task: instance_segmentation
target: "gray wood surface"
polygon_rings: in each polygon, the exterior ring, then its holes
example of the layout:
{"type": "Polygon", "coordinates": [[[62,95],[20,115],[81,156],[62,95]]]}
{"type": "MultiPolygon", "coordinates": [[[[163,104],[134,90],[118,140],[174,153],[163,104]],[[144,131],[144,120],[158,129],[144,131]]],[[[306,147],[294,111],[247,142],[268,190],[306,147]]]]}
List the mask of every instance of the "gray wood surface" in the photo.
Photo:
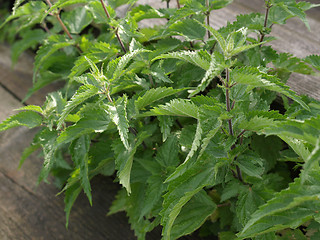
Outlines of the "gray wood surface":
{"type": "MultiPolygon", "coordinates": [[[[47,240],[64,239],[96,239],[125,240],[136,239],[127,222],[126,216],[122,213],[107,217],[106,214],[115,194],[119,188],[117,184],[112,182],[111,178],[97,177],[92,181],[93,197],[93,207],[91,207],[83,193],[77,200],[71,213],[69,227],[66,231],[65,224],[64,205],[62,196],[56,196],[58,190],[54,186],[43,183],[36,187],[36,183],[42,160],[35,153],[27,160],[20,170],[18,170],[19,159],[24,148],[28,145],[36,131],[23,128],[16,128],[0,134],[0,240],[10,240],[43,239],[47,240]]],[[[23,99],[32,82],[33,58],[27,54],[23,55],[14,70],[11,69],[9,46],[0,45],[0,122],[12,114],[13,110],[23,106],[18,99],[23,99]]],[[[290,19],[287,25],[274,28],[273,35],[279,38],[273,44],[278,51],[288,51],[299,57],[304,57],[311,54],[320,54],[320,9],[309,10],[308,18],[312,32],[308,31],[298,19],[290,19]]],[[[236,14],[242,14],[257,10],[263,12],[262,5],[264,1],[260,0],[235,0],[233,4],[224,9],[213,12],[210,17],[212,26],[216,29],[235,19],[236,14]]],[[[299,93],[308,95],[320,100],[320,77],[308,76],[303,76],[296,74],[289,79],[290,86],[299,93]]],[[[42,104],[46,93],[57,87],[53,85],[41,91],[28,100],[27,104],[42,104]]],[[[159,0],[139,0],[140,3],[146,3],[159,7],[165,7],[166,3],[159,0]]],[[[159,229],[148,236],[147,240],[159,240],[159,229]]],[[[155,23],[149,20],[142,22],[146,27],[155,23]]],[[[320,3],[320,0],[312,0],[316,3],[320,3]]],[[[193,237],[183,239],[199,239],[193,237]]]]}

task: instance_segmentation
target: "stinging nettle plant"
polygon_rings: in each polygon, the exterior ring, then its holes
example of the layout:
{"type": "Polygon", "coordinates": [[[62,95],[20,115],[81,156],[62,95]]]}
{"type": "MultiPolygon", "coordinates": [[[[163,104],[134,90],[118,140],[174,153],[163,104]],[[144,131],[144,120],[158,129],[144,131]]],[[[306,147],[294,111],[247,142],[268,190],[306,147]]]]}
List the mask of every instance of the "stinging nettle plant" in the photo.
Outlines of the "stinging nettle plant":
{"type": "Polygon", "coordinates": [[[92,205],[90,180],[97,175],[114,176],[123,187],[118,193],[108,214],[125,211],[137,239],[145,239],[146,233],[161,225],[163,239],[170,240],[198,231],[201,236],[216,235],[222,240],[239,239],[287,239],[293,236],[298,239],[319,239],[320,225],[320,102],[305,96],[299,96],[285,84],[292,73],[320,74],[320,55],[312,55],[300,60],[289,53],[279,53],[272,48],[272,27],[276,24],[285,24],[288,19],[298,16],[309,29],[305,11],[320,4],[291,0],[264,0],[265,13],[254,13],[237,16],[237,20],[217,30],[210,25],[210,13],[232,4],[232,0],[166,0],[167,8],[156,9],[148,5],[137,5],[135,0],[82,0],[32,1],[16,0],[11,13],[0,27],[12,45],[12,61],[14,65],[22,52],[30,48],[36,51],[32,89],[27,94],[26,99],[43,87],[55,81],[65,81],[65,87],[48,95],[43,106],[27,105],[0,124],[0,132],[20,125],[39,129],[30,146],[23,153],[21,163],[37,149],[42,149],[44,161],[38,182],[45,181],[50,173],[55,176],[55,183],[65,195],[65,209],[67,222],[72,205],[83,190],[92,205]],[[165,23],[145,28],[142,24],[145,19],[162,19],[165,23]],[[128,11],[120,19],[115,9],[126,3],[128,11]],[[273,104],[280,101],[283,107],[276,109],[273,104]]]}

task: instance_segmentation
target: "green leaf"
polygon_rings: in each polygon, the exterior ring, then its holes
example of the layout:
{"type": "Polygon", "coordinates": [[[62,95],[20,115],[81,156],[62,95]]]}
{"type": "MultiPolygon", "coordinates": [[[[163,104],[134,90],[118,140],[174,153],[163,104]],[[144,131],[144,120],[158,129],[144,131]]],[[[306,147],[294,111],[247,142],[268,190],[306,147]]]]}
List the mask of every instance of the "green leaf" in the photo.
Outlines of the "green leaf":
{"type": "Polygon", "coordinates": [[[85,85],[81,86],[67,103],[58,121],[57,128],[60,129],[61,129],[65,119],[72,110],[76,107],[81,104],[88,99],[92,97],[98,93],[98,88],[92,85],[85,85]]]}
{"type": "Polygon", "coordinates": [[[210,55],[207,51],[201,50],[199,51],[186,51],[174,52],[166,54],[163,54],[154,58],[152,61],[165,58],[168,59],[177,59],[185,61],[195,65],[205,70],[208,70],[210,66],[211,59],[210,55]]]}
{"type": "Polygon", "coordinates": [[[231,57],[239,54],[240,53],[256,47],[266,43],[266,41],[265,41],[263,42],[262,42],[254,44],[240,46],[236,48],[233,49],[230,54],[231,57]]]}
{"type": "Polygon", "coordinates": [[[274,198],[270,200],[259,208],[256,212],[252,214],[251,218],[247,223],[243,229],[238,235],[239,239],[250,238],[266,233],[289,228],[296,228],[307,221],[312,219],[316,214],[320,206],[319,196],[320,198],[320,182],[318,170],[315,170],[311,172],[310,171],[308,180],[303,185],[300,178],[296,178],[294,182],[290,184],[288,188],[276,194],[274,198]]]}
{"type": "Polygon", "coordinates": [[[299,2],[297,4],[299,7],[300,8],[304,11],[308,10],[315,7],[319,7],[320,5],[320,4],[313,4],[309,2],[303,1],[299,2]]]}
{"type": "Polygon", "coordinates": [[[177,138],[174,136],[170,136],[158,150],[155,160],[162,166],[166,168],[169,167],[178,165],[180,161],[179,160],[178,153],[179,153],[178,149],[178,145],[177,138]]]}
{"type": "Polygon", "coordinates": [[[242,191],[244,186],[238,181],[233,180],[229,182],[228,182],[224,188],[222,193],[221,195],[220,202],[224,202],[224,201],[228,200],[233,197],[237,197],[240,192],[242,191]]]}
{"type": "Polygon", "coordinates": [[[173,125],[173,121],[172,117],[168,116],[158,116],[157,118],[159,121],[160,130],[162,134],[162,138],[163,142],[165,142],[169,136],[171,132],[171,128],[173,125]]]}
{"type": "Polygon", "coordinates": [[[280,82],[276,77],[267,74],[254,67],[243,67],[241,68],[235,68],[231,73],[231,77],[233,80],[235,82],[248,85],[252,88],[262,87],[263,88],[283,94],[288,97],[291,98],[300,104],[304,109],[309,110],[309,107],[303,102],[299,96],[297,96],[295,92],[291,91],[289,87],[280,82]]]}
{"type": "Polygon", "coordinates": [[[236,204],[236,214],[240,222],[243,226],[247,223],[251,216],[258,208],[258,207],[264,203],[264,201],[255,191],[250,188],[247,187],[245,191],[244,189],[240,194],[238,198],[238,200],[236,204]]]}
{"type": "Polygon", "coordinates": [[[31,111],[42,114],[43,115],[44,113],[41,107],[36,105],[29,105],[22,107],[18,109],[15,110],[22,111],[31,111]]]}
{"type": "Polygon", "coordinates": [[[125,189],[123,188],[116,193],[115,200],[113,201],[111,206],[107,215],[109,216],[116,213],[123,211],[127,210],[126,209],[127,193],[125,189]]]}
{"type": "Polygon", "coordinates": [[[251,148],[257,153],[258,153],[261,158],[265,159],[265,165],[264,167],[266,171],[267,171],[274,167],[278,158],[280,158],[280,152],[283,148],[283,143],[280,138],[279,138],[275,136],[264,137],[266,136],[253,135],[252,137],[252,141],[250,145],[251,148]]]}
{"type": "Polygon", "coordinates": [[[210,129],[203,139],[202,142],[200,150],[199,157],[201,157],[204,152],[209,144],[212,138],[216,135],[218,131],[221,127],[222,125],[222,121],[219,119],[215,119],[213,126],[210,127],[210,129]]]}
{"type": "Polygon", "coordinates": [[[144,204],[139,217],[141,220],[144,216],[148,216],[156,205],[162,200],[161,198],[163,193],[166,189],[166,185],[164,184],[162,179],[160,175],[153,175],[148,178],[144,204]]]}
{"type": "Polygon", "coordinates": [[[299,140],[306,141],[306,142],[315,146],[317,143],[318,138],[320,134],[320,127],[319,123],[320,119],[320,115],[303,121],[289,119],[286,121],[273,122],[267,127],[263,130],[263,133],[267,135],[277,135],[281,138],[286,137],[295,138],[299,140]]]}
{"type": "Polygon", "coordinates": [[[301,178],[302,183],[304,183],[308,178],[309,173],[313,171],[313,169],[317,168],[320,161],[320,138],[318,138],[317,144],[311,153],[305,161],[305,163],[303,167],[304,170],[302,171],[301,178]]]}
{"type": "MultiPolygon", "coordinates": [[[[200,145],[201,145],[202,133],[203,132],[200,119],[199,119],[197,125],[196,131],[194,135],[194,140],[193,140],[191,148],[187,156],[182,165],[187,164],[188,161],[192,158],[194,154],[197,150],[200,145]]],[[[199,118],[201,117],[197,117],[199,118]]]]}
{"type": "Polygon", "coordinates": [[[64,200],[65,206],[64,210],[66,214],[66,227],[68,228],[70,212],[73,205],[75,201],[81,192],[82,188],[80,185],[79,181],[78,183],[73,185],[70,187],[65,191],[65,195],[64,200]]]}
{"type": "Polygon", "coordinates": [[[138,1],[136,0],[109,0],[108,2],[112,8],[116,8],[121,6],[125,4],[132,5],[136,2],[138,1]]]}
{"type": "Polygon", "coordinates": [[[152,76],[156,78],[156,82],[160,82],[159,81],[161,82],[168,83],[173,83],[170,79],[165,73],[163,70],[159,69],[152,69],[152,71],[150,73],[152,76]]]}
{"type": "Polygon", "coordinates": [[[305,62],[300,59],[296,57],[293,57],[293,55],[288,53],[280,53],[276,59],[272,61],[274,62],[273,63],[277,69],[285,70],[291,72],[295,72],[303,74],[311,74],[314,72],[313,71],[305,62]]]}
{"type": "Polygon", "coordinates": [[[14,66],[18,60],[19,56],[26,50],[34,47],[45,39],[46,35],[46,34],[43,30],[39,29],[35,29],[35,30],[26,31],[25,33],[21,33],[20,35],[22,39],[14,42],[11,49],[12,50],[11,57],[12,61],[12,65],[14,66]]]}
{"type": "Polygon", "coordinates": [[[213,81],[214,77],[218,76],[224,69],[225,67],[224,61],[222,58],[224,57],[220,56],[217,52],[213,54],[212,53],[211,58],[210,65],[205,74],[205,75],[201,81],[197,88],[190,93],[189,97],[191,97],[202,91],[204,91],[207,86],[213,81]]]}
{"type": "Polygon", "coordinates": [[[138,6],[132,9],[133,10],[129,12],[132,17],[136,22],[140,22],[141,20],[153,18],[165,18],[166,16],[159,8],[159,10],[152,7],[148,5],[138,5],[138,6]]]}
{"type": "Polygon", "coordinates": [[[251,176],[262,179],[260,178],[262,178],[261,175],[262,175],[264,171],[263,162],[261,158],[250,152],[246,153],[244,153],[240,155],[237,159],[236,163],[243,172],[250,176],[251,176]]]}
{"type": "MultiPolygon", "coordinates": [[[[144,218],[140,218],[140,214],[148,203],[146,203],[145,191],[146,185],[143,183],[136,183],[131,185],[133,188],[131,196],[127,196],[128,203],[127,201],[127,209],[126,207],[127,214],[129,218],[129,222],[136,235],[137,239],[146,239],[146,233],[154,229],[159,223],[159,217],[156,217],[152,222],[147,219],[152,216],[147,216],[144,218]]],[[[158,190],[161,192],[161,189],[158,190]]],[[[157,195],[159,194],[158,192],[157,195]]]]}
{"type": "Polygon", "coordinates": [[[172,33],[176,33],[186,38],[187,42],[188,41],[200,40],[203,39],[206,32],[205,28],[197,21],[193,19],[184,19],[171,24],[168,30],[172,32],[172,33]]]}
{"type": "Polygon", "coordinates": [[[62,131],[57,140],[58,144],[63,144],[72,141],[77,138],[81,136],[89,133],[94,132],[100,133],[104,131],[108,128],[110,121],[109,115],[107,113],[101,106],[97,105],[89,105],[85,107],[85,108],[82,112],[83,115],[80,120],[73,125],[68,127],[63,131],[62,131]]]}
{"type": "Polygon", "coordinates": [[[33,82],[34,80],[35,82],[36,76],[39,70],[49,57],[60,49],[74,44],[74,40],[68,40],[65,36],[61,35],[51,35],[47,40],[45,44],[41,46],[37,52],[35,59],[34,66],[33,82]]]}
{"type": "Polygon", "coordinates": [[[121,140],[124,146],[129,151],[128,134],[129,122],[127,118],[126,108],[127,104],[127,99],[126,95],[123,97],[118,99],[114,104],[110,104],[106,106],[111,119],[117,127],[120,137],[121,140]]]}
{"type": "Polygon", "coordinates": [[[210,31],[213,36],[217,41],[222,51],[222,52],[226,53],[227,49],[227,43],[226,41],[220,33],[216,30],[210,26],[202,24],[208,31],[210,31]]]}
{"type": "Polygon", "coordinates": [[[86,8],[82,7],[79,7],[67,12],[63,12],[61,16],[62,21],[63,21],[70,33],[77,34],[78,34],[93,21],[91,20],[93,19],[91,14],[86,8]]]}
{"type": "MultiPolygon", "coordinates": [[[[197,161],[193,166],[186,171],[180,176],[169,182],[168,193],[164,197],[163,208],[161,212],[162,219],[161,220],[161,224],[163,228],[162,234],[164,239],[171,239],[171,233],[177,227],[179,230],[179,226],[174,224],[183,206],[195,195],[201,191],[203,191],[202,188],[206,186],[215,184],[215,172],[214,168],[215,164],[215,159],[208,160],[202,161],[197,161]]],[[[198,224],[192,228],[192,232],[201,225],[209,214],[205,216],[200,211],[199,214],[192,219],[198,224]]],[[[212,201],[210,209],[210,214],[215,210],[215,205],[212,201]]],[[[184,226],[180,226],[181,228],[184,226]]]]}
{"type": "Polygon", "coordinates": [[[61,9],[72,5],[79,4],[84,4],[88,3],[88,0],[58,0],[52,5],[46,13],[41,20],[41,22],[44,21],[45,17],[49,14],[55,11],[60,8],[61,9]]]}
{"type": "Polygon", "coordinates": [[[320,71],[320,55],[311,55],[309,56],[308,56],[305,58],[306,62],[310,63],[313,67],[319,71],[320,71]]]}
{"type": "Polygon", "coordinates": [[[42,117],[37,113],[32,111],[23,111],[25,112],[21,112],[8,118],[1,123],[0,124],[0,132],[12,128],[20,126],[25,126],[29,128],[33,128],[41,125],[42,121],[42,117]]]}
{"type": "Polygon", "coordinates": [[[305,161],[306,161],[310,154],[310,152],[303,141],[299,140],[298,139],[287,136],[280,136],[280,138],[288,144],[294,151],[297,154],[305,161]]]}
{"type": "Polygon", "coordinates": [[[190,101],[182,99],[174,99],[164,105],[158,105],[160,106],[154,108],[150,111],[143,114],[140,116],[152,116],[165,115],[174,116],[191,117],[197,119],[198,117],[198,107],[195,105],[190,101]]]}
{"type": "Polygon", "coordinates": [[[34,152],[40,148],[42,146],[39,144],[31,143],[29,147],[25,148],[21,156],[19,164],[19,167],[20,169],[26,159],[34,152]]]}
{"type": "Polygon", "coordinates": [[[117,156],[115,161],[116,165],[116,169],[118,170],[117,174],[121,183],[126,189],[129,196],[131,193],[131,189],[130,180],[131,172],[133,161],[133,159],[138,147],[141,145],[144,140],[150,136],[150,135],[145,132],[140,132],[142,133],[139,133],[136,139],[138,139],[127,147],[129,148],[123,148],[125,147],[121,144],[116,144],[114,148],[114,151],[117,156]]]}
{"type": "Polygon", "coordinates": [[[217,10],[223,8],[227,6],[233,2],[233,0],[210,0],[209,3],[209,8],[215,10],[217,10]]]}
{"type": "Polygon", "coordinates": [[[58,136],[58,132],[55,130],[50,131],[49,129],[43,129],[39,135],[39,142],[43,150],[44,158],[44,162],[39,177],[38,182],[39,184],[42,180],[46,180],[55,162],[55,156],[54,156],[57,149],[56,139],[58,136]]]}
{"type": "Polygon", "coordinates": [[[282,8],[282,9],[288,13],[293,16],[296,16],[301,19],[301,20],[306,26],[309,30],[311,30],[305,13],[304,12],[297,4],[293,5],[287,5],[284,3],[279,3],[276,5],[282,8]]]}
{"type": "Polygon", "coordinates": [[[117,52],[118,51],[109,44],[104,42],[95,42],[90,45],[86,50],[83,55],[79,56],[78,58],[74,63],[74,65],[71,70],[71,74],[68,76],[71,78],[75,76],[78,76],[88,69],[90,65],[88,61],[88,59],[92,61],[95,64],[104,61],[113,57],[117,52]]]}
{"type": "Polygon", "coordinates": [[[81,185],[90,202],[90,205],[92,205],[92,199],[90,182],[88,174],[88,163],[89,159],[88,154],[90,146],[91,141],[88,135],[84,135],[79,138],[72,142],[72,143],[69,147],[73,162],[75,163],[75,168],[79,170],[79,174],[81,185]]]}
{"type": "Polygon", "coordinates": [[[21,22],[21,26],[16,30],[16,33],[22,29],[35,24],[40,23],[43,16],[44,15],[46,15],[47,6],[44,2],[40,1],[30,1],[23,5],[20,5],[20,1],[19,0],[15,6],[14,6],[12,14],[0,25],[0,29],[6,24],[10,21],[18,18],[21,22]]]}
{"type": "Polygon", "coordinates": [[[135,57],[139,54],[145,52],[149,52],[148,50],[142,49],[138,49],[131,52],[126,53],[125,55],[109,62],[107,69],[107,76],[110,82],[117,80],[125,73],[125,69],[129,62],[135,57]]]}
{"type": "Polygon", "coordinates": [[[138,98],[135,102],[135,104],[138,110],[140,110],[156,101],[160,100],[161,99],[172,95],[185,90],[186,89],[174,89],[171,87],[168,88],[164,87],[158,87],[160,88],[156,88],[148,90],[144,95],[138,98]]]}
{"type": "Polygon", "coordinates": [[[171,239],[176,239],[182,236],[190,234],[200,227],[206,220],[216,209],[216,205],[208,195],[204,191],[200,191],[200,192],[193,196],[190,201],[185,204],[182,209],[175,221],[171,231],[171,239]]]}

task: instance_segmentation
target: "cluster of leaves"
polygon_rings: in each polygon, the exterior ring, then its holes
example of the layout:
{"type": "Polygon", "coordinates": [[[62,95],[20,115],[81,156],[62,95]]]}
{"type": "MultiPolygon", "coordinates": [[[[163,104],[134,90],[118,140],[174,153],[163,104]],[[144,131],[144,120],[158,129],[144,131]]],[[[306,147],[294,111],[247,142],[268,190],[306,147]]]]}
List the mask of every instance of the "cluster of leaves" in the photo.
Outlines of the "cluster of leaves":
{"type": "Polygon", "coordinates": [[[12,13],[1,26],[16,34],[12,45],[12,62],[16,62],[20,54],[27,49],[36,49],[33,85],[27,97],[53,81],[65,81],[65,88],[48,95],[43,106],[28,105],[0,124],[0,132],[18,126],[39,127],[40,131],[22,155],[22,162],[34,151],[42,149],[44,161],[39,181],[45,181],[50,173],[54,175],[56,183],[64,191],[67,222],[71,208],[82,189],[92,205],[90,180],[98,174],[115,177],[123,187],[117,195],[109,214],[125,211],[138,239],[145,239],[146,233],[161,225],[163,240],[176,239],[200,229],[200,235],[215,235],[222,239],[319,239],[320,225],[320,137],[320,103],[310,98],[297,96],[285,83],[292,73],[315,74],[320,70],[320,56],[313,55],[300,60],[289,53],[278,53],[270,47],[272,25],[285,23],[289,18],[298,17],[309,27],[304,11],[319,5],[293,0],[265,0],[266,14],[254,13],[238,16],[236,21],[216,30],[208,24],[211,12],[231,4],[233,0],[181,0],[177,8],[156,9],[148,5],[135,5],[135,0],[108,1],[84,0],[32,1],[16,0],[12,13]],[[164,19],[165,24],[143,27],[146,19],[164,19]],[[269,106],[278,99],[283,99],[284,109],[281,113],[269,106]],[[122,18],[118,18],[115,9],[126,3],[129,10],[122,18]]]}

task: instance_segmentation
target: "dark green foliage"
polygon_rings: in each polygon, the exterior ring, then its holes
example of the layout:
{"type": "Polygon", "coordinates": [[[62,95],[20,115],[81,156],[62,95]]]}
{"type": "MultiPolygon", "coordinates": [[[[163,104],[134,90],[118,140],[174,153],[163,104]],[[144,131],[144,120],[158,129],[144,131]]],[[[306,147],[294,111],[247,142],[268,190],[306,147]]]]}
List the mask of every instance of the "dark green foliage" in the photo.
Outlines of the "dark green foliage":
{"type": "MultiPolygon", "coordinates": [[[[36,51],[34,70],[34,85],[27,97],[51,82],[61,80],[66,83],[64,88],[48,95],[43,107],[31,105],[21,108],[18,113],[0,123],[0,132],[17,126],[42,127],[30,146],[22,154],[21,163],[37,149],[42,148],[44,162],[38,181],[46,180],[50,173],[54,175],[57,184],[65,195],[65,209],[67,226],[71,207],[83,190],[92,205],[90,180],[97,175],[113,176],[123,187],[117,195],[109,214],[125,211],[137,238],[143,240],[148,232],[161,224],[163,240],[176,239],[200,229],[200,235],[213,234],[224,240],[239,239],[269,240],[280,239],[319,239],[320,179],[320,103],[305,96],[299,96],[285,84],[291,73],[319,75],[320,57],[314,54],[301,60],[289,53],[279,53],[271,48],[273,38],[269,36],[274,24],[285,24],[289,18],[298,17],[308,27],[305,11],[318,5],[296,0],[264,0],[268,16],[258,13],[237,16],[237,20],[218,30],[206,24],[210,12],[230,5],[233,0],[180,0],[180,8],[156,9],[148,5],[135,5],[135,0],[108,1],[88,0],[59,0],[50,5],[50,1],[29,1],[17,0],[12,13],[1,26],[6,32],[12,28],[18,37],[12,48],[13,65],[23,51],[30,48],[36,51]],[[140,27],[141,21],[152,18],[164,20],[165,24],[144,28],[140,27]],[[283,99],[285,109],[280,113],[270,107],[278,96],[283,99]],[[130,10],[121,18],[117,17],[116,8],[127,3],[130,10]]],[[[11,42],[15,37],[11,32],[6,39],[11,42]]]]}

